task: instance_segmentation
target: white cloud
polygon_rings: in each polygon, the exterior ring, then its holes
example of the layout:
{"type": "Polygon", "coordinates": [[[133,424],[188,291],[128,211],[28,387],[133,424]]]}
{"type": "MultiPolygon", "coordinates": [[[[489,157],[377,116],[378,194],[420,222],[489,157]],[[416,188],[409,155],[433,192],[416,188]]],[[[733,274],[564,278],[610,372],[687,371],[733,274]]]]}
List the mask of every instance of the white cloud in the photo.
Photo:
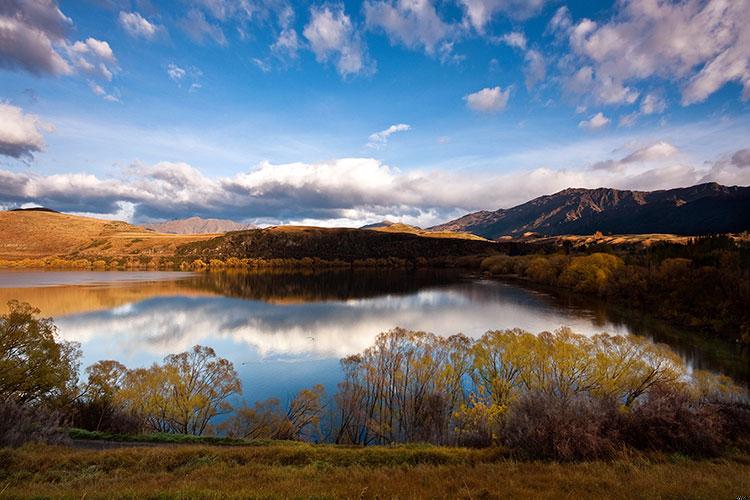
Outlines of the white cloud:
{"type": "Polygon", "coordinates": [[[293,59],[297,57],[297,53],[299,49],[299,42],[297,32],[292,28],[287,28],[282,30],[275,42],[270,47],[273,52],[277,54],[284,54],[293,59]]]}
{"type": "Polygon", "coordinates": [[[400,171],[372,158],[343,158],[324,162],[275,164],[263,162],[248,171],[228,177],[211,178],[187,163],[162,162],[152,165],[134,164],[123,178],[101,179],[86,173],[48,175],[0,170],[0,204],[19,204],[31,202],[63,210],[98,214],[119,212],[126,201],[134,206],[134,219],[182,217],[187,213],[275,223],[303,221],[341,225],[358,225],[363,222],[391,218],[429,226],[473,210],[514,206],[541,195],[553,193],[568,187],[607,187],[652,190],[715,181],[727,184],[750,184],[749,152],[741,150],[714,161],[694,166],[680,162],[675,146],[663,141],[638,148],[619,160],[606,160],[593,165],[554,169],[541,167],[500,174],[485,172],[479,184],[474,176],[444,170],[400,171]]]}
{"type": "Polygon", "coordinates": [[[500,41],[501,41],[511,47],[518,48],[525,51],[527,44],[527,40],[525,36],[522,32],[510,32],[500,37],[500,41]]]}
{"type": "Polygon", "coordinates": [[[651,161],[674,157],[678,153],[678,149],[673,145],[665,141],[658,141],[658,142],[636,150],[625,157],[621,161],[625,163],[642,162],[651,161]]]}
{"type": "Polygon", "coordinates": [[[393,1],[370,1],[364,3],[365,20],[369,29],[382,29],[388,36],[392,44],[402,44],[410,48],[422,47],[429,54],[434,54],[439,46],[444,46],[441,42],[454,35],[458,28],[443,21],[439,16],[433,3],[429,0],[393,1]]]}
{"type": "Polygon", "coordinates": [[[187,35],[194,41],[198,43],[204,43],[210,39],[217,44],[223,46],[227,45],[228,42],[222,29],[219,25],[208,20],[202,11],[194,8],[188,11],[187,15],[181,20],[180,25],[187,35]]]}
{"type": "Polygon", "coordinates": [[[401,123],[392,125],[386,129],[375,133],[371,134],[368,139],[368,147],[375,148],[381,147],[387,143],[389,137],[394,134],[400,132],[407,131],[411,129],[410,125],[401,123]]]}
{"type": "Polygon", "coordinates": [[[141,37],[150,40],[154,39],[159,33],[164,31],[164,27],[153,23],[144,18],[139,12],[129,12],[121,11],[118,18],[120,24],[127,33],[134,37],[141,37]]]}
{"type": "Polygon", "coordinates": [[[173,81],[178,82],[183,79],[186,75],[186,70],[180,67],[173,63],[170,63],[167,68],[167,74],[173,81]]]}
{"type": "Polygon", "coordinates": [[[600,129],[604,127],[610,123],[610,119],[605,116],[602,112],[598,112],[589,119],[585,120],[579,122],[578,126],[590,130],[596,130],[600,129]]]}
{"type": "Polygon", "coordinates": [[[95,76],[111,81],[113,77],[112,70],[109,68],[114,66],[116,62],[116,58],[108,42],[89,37],[84,41],[78,41],[72,44],[67,44],[65,47],[68,56],[76,68],[90,75],[95,76]]]}
{"type": "Polygon", "coordinates": [[[101,97],[105,100],[112,102],[119,102],[119,99],[115,96],[108,93],[103,87],[96,83],[90,80],[89,86],[94,94],[101,97]]]}
{"type": "Polygon", "coordinates": [[[510,86],[504,90],[497,86],[492,88],[485,88],[473,93],[469,94],[464,97],[469,108],[476,111],[488,113],[494,113],[504,110],[507,104],[510,94],[510,86]]]}
{"type": "Polygon", "coordinates": [[[542,8],[547,0],[460,0],[460,3],[464,6],[466,22],[475,28],[478,32],[483,33],[486,26],[496,14],[502,14],[516,20],[524,20],[529,18],[538,13],[542,8]]]}
{"type": "Polygon", "coordinates": [[[640,106],[640,113],[646,115],[665,112],[666,108],[666,103],[662,97],[653,93],[649,93],[642,98],[640,106]]]}
{"type": "Polygon", "coordinates": [[[42,132],[52,132],[55,127],[43,121],[36,115],[24,113],[21,108],[0,101],[0,155],[8,156],[19,159],[32,159],[35,152],[39,152],[46,148],[42,132]]]}
{"type": "Polygon", "coordinates": [[[525,78],[525,84],[527,89],[530,90],[538,83],[544,81],[546,74],[546,64],[543,56],[539,51],[531,49],[525,52],[525,66],[523,70],[525,78]]]}
{"type": "Polygon", "coordinates": [[[261,59],[257,58],[251,58],[252,62],[264,73],[268,73],[271,69],[269,64],[265,61],[261,59]]]}
{"type": "Polygon", "coordinates": [[[372,66],[368,62],[364,47],[360,38],[354,27],[350,18],[344,11],[343,4],[332,6],[312,7],[310,20],[303,30],[303,34],[308,41],[311,49],[314,53],[318,62],[325,62],[332,60],[340,74],[344,77],[360,73],[365,73],[372,70],[372,66]]]}
{"type": "Polygon", "coordinates": [[[54,1],[34,0],[22,0],[10,1],[4,0],[0,9],[0,67],[8,69],[22,69],[37,75],[70,75],[73,71],[69,64],[58,51],[58,46],[64,43],[66,35],[72,26],[72,21],[61,12],[54,1]]]}
{"type": "Polygon", "coordinates": [[[637,82],[656,77],[682,85],[682,105],[701,102],[728,82],[736,82],[743,86],[742,99],[750,99],[750,25],[746,21],[750,16],[750,1],[686,0],[682,2],[657,2],[653,0],[634,0],[617,4],[621,8],[614,20],[600,24],[586,18],[573,25],[568,11],[561,11],[553,18],[555,30],[567,30],[571,49],[583,62],[594,66],[594,77],[600,102],[613,103],[633,103],[637,96],[636,91],[628,86],[628,82],[637,82]]]}

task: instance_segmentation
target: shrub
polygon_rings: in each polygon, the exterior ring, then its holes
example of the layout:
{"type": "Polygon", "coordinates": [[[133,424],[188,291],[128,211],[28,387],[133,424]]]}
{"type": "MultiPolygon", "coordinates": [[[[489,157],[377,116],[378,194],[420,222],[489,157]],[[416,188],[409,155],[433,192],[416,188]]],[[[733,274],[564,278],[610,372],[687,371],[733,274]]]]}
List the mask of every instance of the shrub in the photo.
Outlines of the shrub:
{"type": "Polygon", "coordinates": [[[27,443],[65,444],[69,439],[61,424],[61,414],[41,406],[24,406],[8,400],[0,403],[0,447],[18,447],[27,443]]]}
{"type": "Polygon", "coordinates": [[[690,455],[709,456],[719,454],[727,443],[724,420],[719,411],[719,405],[707,404],[691,397],[685,392],[678,389],[656,386],[650,392],[648,397],[635,406],[631,412],[626,415],[623,427],[623,435],[627,444],[639,449],[682,453],[690,455]]]}
{"type": "Polygon", "coordinates": [[[616,403],[609,399],[578,396],[567,398],[561,397],[549,392],[533,391],[525,394],[511,407],[507,420],[503,428],[503,442],[526,458],[551,459],[564,461],[601,459],[611,457],[619,447],[618,430],[619,414],[616,403]]]}

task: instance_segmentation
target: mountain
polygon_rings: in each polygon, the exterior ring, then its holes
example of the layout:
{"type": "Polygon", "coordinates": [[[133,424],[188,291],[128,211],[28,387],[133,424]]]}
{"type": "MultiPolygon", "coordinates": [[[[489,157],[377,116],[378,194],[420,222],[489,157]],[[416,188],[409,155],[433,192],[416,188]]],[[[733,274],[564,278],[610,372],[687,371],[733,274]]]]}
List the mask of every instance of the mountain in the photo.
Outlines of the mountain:
{"type": "Polygon", "coordinates": [[[394,225],[398,223],[386,220],[384,220],[379,222],[364,225],[359,228],[362,229],[375,229],[386,228],[394,225]]]}
{"type": "Polygon", "coordinates": [[[196,216],[183,219],[172,220],[164,222],[144,224],[144,227],[163,233],[180,234],[212,234],[223,233],[254,228],[256,226],[249,224],[243,224],[231,220],[210,218],[206,219],[196,216]]]}
{"type": "Polygon", "coordinates": [[[491,239],[507,236],[519,237],[528,232],[550,235],[570,234],[575,235],[592,234],[598,231],[608,234],[629,234],[662,233],[685,235],[695,235],[715,233],[740,232],[750,229],[750,187],[723,186],[713,182],[689,187],[655,191],[635,191],[604,188],[591,189],[569,188],[551,195],[542,196],[512,208],[493,211],[479,211],[428,229],[439,231],[465,231],[491,239]]]}
{"type": "Polygon", "coordinates": [[[188,235],[162,234],[120,221],[113,221],[66,214],[44,209],[28,209],[24,210],[0,211],[0,259],[16,259],[58,256],[70,259],[131,256],[164,256],[173,255],[178,245],[198,240],[211,238],[211,235],[188,235]]]}

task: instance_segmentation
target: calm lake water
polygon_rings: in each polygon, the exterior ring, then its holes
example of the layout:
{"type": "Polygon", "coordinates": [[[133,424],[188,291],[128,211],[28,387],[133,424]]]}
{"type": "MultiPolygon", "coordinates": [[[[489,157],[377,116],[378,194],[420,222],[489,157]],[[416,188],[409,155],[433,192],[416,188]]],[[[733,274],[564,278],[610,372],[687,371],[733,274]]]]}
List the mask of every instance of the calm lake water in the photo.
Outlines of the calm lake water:
{"type": "Polygon", "coordinates": [[[476,338],[488,330],[518,327],[535,332],[567,326],[586,335],[604,332],[621,335],[643,335],[671,345],[691,366],[726,373],[746,385],[750,363],[749,353],[729,344],[705,341],[700,337],[598,302],[576,302],[512,284],[449,272],[413,272],[380,270],[309,273],[206,273],[148,272],[0,271],[0,303],[13,299],[26,301],[41,309],[44,316],[53,316],[63,338],[81,342],[84,367],[100,359],[117,359],[130,367],[145,366],[196,344],[212,346],[218,355],[233,361],[243,381],[244,397],[250,402],[271,397],[287,398],[300,389],[320,382],[333,391],[340,378],[339,359],[368,347],[378,333],[397,326],[448,335],[460,332],[476,338]]]}

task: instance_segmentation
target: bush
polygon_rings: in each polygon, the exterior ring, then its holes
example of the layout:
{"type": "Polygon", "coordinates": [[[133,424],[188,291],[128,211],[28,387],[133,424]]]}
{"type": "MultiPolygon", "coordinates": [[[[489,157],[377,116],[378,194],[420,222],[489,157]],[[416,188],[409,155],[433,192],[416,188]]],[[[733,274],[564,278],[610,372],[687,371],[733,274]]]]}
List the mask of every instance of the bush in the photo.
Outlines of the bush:
{"type": "Polygon", "coordinates": [[[0,402],[0,447],[18,447],[27,443],[65,444],[70,440],[61,424],[61,417],[59,413],[40,407],[23,406],[11,401],[0,402]]]}
{"type": "Polygon", "coordinates": [[[616,403],[607,399],[578,396],[564,398],[548,392],[534,391],[523,394],[511,408],[503,429],[503,442],[526,458],[559,460],[563,461],[599,459],[612,457],[619,446],[618,430],[619,414],[616,403]]]}
{"type": "Polygon", "coordinates": [[[111,401],[100,399],[80,401],[71,408],[72,414],[71,418],[73,426],[90,431],[100,431],[118,434],[139,434],[144,430],[145,426],[144,420],[136,415],[127,412],[113,405],[111,401]]]}
{"type": "Polygon", "coordinates": [[[668,452],[677,452],[690,455],[713,456],[720,454],[728,441],[725,431],[725,423],[719,410],[720,405],[704,403],[691,397],[683,391],[657,386],[650,391],[648,398],[637,404],[625,418],[623,428],[623,436],[626,443],[638,449],[668,452]]]}

